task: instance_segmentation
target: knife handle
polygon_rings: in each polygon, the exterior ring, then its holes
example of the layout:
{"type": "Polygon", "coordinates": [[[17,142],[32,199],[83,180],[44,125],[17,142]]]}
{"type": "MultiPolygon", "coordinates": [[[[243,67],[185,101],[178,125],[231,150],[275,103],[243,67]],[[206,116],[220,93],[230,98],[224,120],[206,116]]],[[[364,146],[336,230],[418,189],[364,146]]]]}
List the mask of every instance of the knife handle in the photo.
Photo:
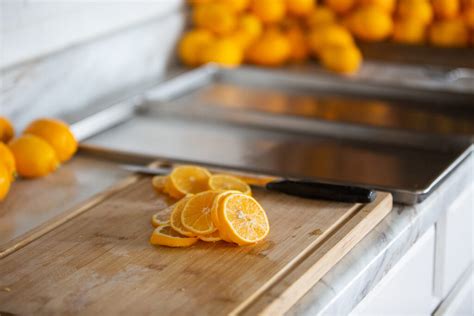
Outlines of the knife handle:
{"type": "Polygon", "coordinates": [[[316,182],[306,181],[281,180],[277,181],[273,181],[266,184],[266,189],[304,198],[329,200],[341,202],[358,203],[369,203],[374,201],[376,197],[376,191],[369,189],[359,187],[330,184],[316,182]]]}

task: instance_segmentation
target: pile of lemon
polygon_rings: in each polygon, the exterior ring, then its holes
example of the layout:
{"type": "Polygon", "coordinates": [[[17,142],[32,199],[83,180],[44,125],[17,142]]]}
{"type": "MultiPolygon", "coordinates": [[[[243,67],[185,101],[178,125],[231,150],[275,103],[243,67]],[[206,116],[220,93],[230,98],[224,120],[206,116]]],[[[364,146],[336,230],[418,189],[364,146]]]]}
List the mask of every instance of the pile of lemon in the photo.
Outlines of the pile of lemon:
{"type": "Polygon", "coordinates": [[[283,0],[191,0],[193,29],[185,33],[180,42],[178,49],[181,60],[188,66],[196,66],[211,62],[231,67],[239,65],[244,62],[263,66],[274,67],[293,62],[301,63],[312,57],[320,61],[323,66],[330,70],[341,73],[352,73],[358,70],[362,61],[362,56],[353,39],[370,42],[392,40],[398,43],[411,44],[419,44],[430,43],[435,46],[448,47],[464,47],[474,42],[474,0],[283,0]]]}
{"type": "Polygon", "coordinates": [[[39,119],[32,122],[28,125],[23,134],[16,138],[13,126],[9,120],[4,117],[0,117],[0,202],[6,197],[15,178],[19,175],[24,178],[32,178],[44,176],[56,170],[60,164],[68,160],[73,156],[77,149],[77,141],[67,125],[62,121],[55,119],[39,119]]]}
{"type": "Polygon", "coordinates": [[[152,217],[152,224],[155,228],[150,239],[151,244],[172,247],[184,247],[191,246],[199,240],[209,242],[224,241],[241,245],[247,245],[256,243],[264,239],[269,233],[269,224],[267,216],[261,205],[253,198],[249,185],[240,179],[226,174],[212,174],[205,168],[185,165],[174,168],[169,176],[157,176],[153,178],[152,183],[154,187],[158,192],[167,194],[179,200],[166,211],[159,212],[152,217]]]}

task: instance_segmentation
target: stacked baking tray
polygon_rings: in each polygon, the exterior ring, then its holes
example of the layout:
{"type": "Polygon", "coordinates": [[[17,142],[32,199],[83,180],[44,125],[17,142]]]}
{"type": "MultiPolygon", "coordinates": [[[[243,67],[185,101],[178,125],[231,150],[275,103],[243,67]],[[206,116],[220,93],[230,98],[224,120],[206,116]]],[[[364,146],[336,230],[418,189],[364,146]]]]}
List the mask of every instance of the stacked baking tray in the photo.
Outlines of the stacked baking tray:
{"type": "Polygon", "coordinates": [[[392,192],[396,202],[411,204],[419,202],[426,198],[448,173],[470,155],[474,126],[473,95],[400,88],[294,71],[281,71],[244,68],[230,70],[207,66],[177,76],[138,95],[77,121],[73,128],[83,141],[83,151],[126,161],[145,162],[157,158],[196,163],[327,182],[358,185],[392,192]]]}

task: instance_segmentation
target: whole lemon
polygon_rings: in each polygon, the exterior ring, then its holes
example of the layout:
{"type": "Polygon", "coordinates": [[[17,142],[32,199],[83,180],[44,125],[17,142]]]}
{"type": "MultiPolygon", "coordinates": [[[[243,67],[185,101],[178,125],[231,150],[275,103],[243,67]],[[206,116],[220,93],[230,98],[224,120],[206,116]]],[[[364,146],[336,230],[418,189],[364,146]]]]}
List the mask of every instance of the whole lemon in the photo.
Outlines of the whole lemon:
{"type": "Polygon", "coordinates": [[[393,28],[393,22],[391,16],[384,11],[375,6],[365,6],[356,10],[349,18],[349,26],[352,33],[361,40],[370,41],[378,41],[383,40],[391,35],[393,28]]]}
{"type": "Polygon", "coordinates": [[[214,38],[211,32],[207,30],[192,30],[185,33],[181,39],[178,46],[178,53],[183,63],[187,65],[192,67],[197,66],[201,63],[199,54],[203,46],[211,42],[214,38]]]}
{"type": "Polygon", "coordinates": [[[356,72],[360,67],[362,60],[362,56],[360,52],[357,47],[353,45],[347,46],[332,46],[326,47],[321,51],[320,55],[320,59],[323,66],[328,69],[339,73],[346,74],[350,74],[356,72]]]}
{"type": "Polygon", "coordinates": [[[233,67],[238,66],[242,63],[243,55],[242,48],[239,43],[231,39],[225,38],[219,38],[209,43],[202,47],[202,51],[200,53],[200,58],[203,63],[208,63],[212,62],[217,63],[224,66],[233,67]]]}
{"type": "Polygon", "coordinates": [[[305,20],[306,26],[310,28],[314,28],[321,25],[327,24],[331,24],[336,22],[336,17],[333,11],[327,7],[325,6],[318,6],[318,7],[311,11],[305,20]]]}
{"type": "Polygon", "coordinates": [[[194,6],[195,5],[199,5],[212,2],[215,0],[188,0],[188,2],[189,4],[194,6]]]}
{"type": "Polygon", "coordinates": [[[11,140],[14,136],[14,130],[13,126],[9,120],[7,118],[3,117],[0,116],[0,141],[3,142],[7,142],[11,140]]]}
{"type": "Polygon", "coordinates": [[[247,51],[246,57],[248,61],[257,65],[272,67],[279,66],[287,62],[289,57],[290,57],[291,51],[290,43],[287,37],[279,31],[274,29],[267,29],[258,40],[251,45],[247,51]]]}
{"type": "Polygon", "coordinates": [[[286,35],[290,45],[291,49],[289,60],[295,62],[301,62],[307,59],[309,54],[309,49],[303,29],[298,25],[293,25],[283,32],[286,35]]]}
{"type": "Polygon", "coordinates": [[[340,14],[344,14],[349,12],[354,6],[356,1],[354,0],[326,0],[325,2],[327,6],[337,13],[340,14]]]}
{"type": "Polygon", "coordinates": [[[68,125],[62,121],[57,119],[44,118],[42,119],[38,119],[30,123],[26,128],[25,133],[34,135],[39,137],[46,141],[54,150],[60,162],[64,162],[72,158],[77,150],[78,146],[77,140],[75,138],[68,125]]]}
{"type": "Polygon", "coordinates": [[[314,9],[315,5],[315,0],[286,0],[286,5],[288,13],[292,14],[296,16],[305,16],[309,14],[314,9]]]}
{"type": "Polygon", "coordinates": [[[234,13],[230,7],[222,3],[216,2],[217,3],[211,2],[213,3],[209,3],[196,6],[193,12],[193,20],[195,24],[198,28],[203,28],[211,31],[219,35],[223,35],[231,33],[234,30],[236,22],[236,17],[234,13]]]}
{"type": "Polygon", "coordinates": [[[11,151],[8,146],[3,143],[0,143],[0,164],[4,165],[6,168],[11,177],[12,182],[16,175],[16,166],[15,159],[12,152],[11,151]]]}
{"type": "Polygon", "coordinates": [[[466,47],[469,43],[469,30],[463,19],[459,18],[453,18],[455,19],[444,20],[438,21],[431,25],[429,32],[430,41],[433,45],[443,47],[466,47]]]}
{"type": "Polygon", "coordinates": [[[218,2],[222,3],[226,5],[233,11],[237,13],[243,12],[244,11],[248,8],[250,1],[251,0],[219,0],[216,2],[218,2]]]}
{"type": "MultiPolygon", "coordinates": [[[[467,8],[464,12],[464,18],[466,25],[472,30],[470,31],[474,31],[474,5],[473,7],[467,8]]],[[[473,36],[474,38],[474,35],[473,36]]]]}
{"type": "Polygon", "coordinates": [[[252,12],[264,23],[273,23],[281,21],[285,17],[286,11],[286,7],[285,0],[252,0],[250,7],[252,12]]]}
{"type": "Polygon", "coordinates": [[[28,134],[24,134],[18,138],[14,139],[9,143],[9,147],[15,158],[17,170],[22,177],[31,178],[44,176],[55,170],[59,164],[56,154],[52,146],[50,145],[43,139],[34,135],[28,134]]]}
{"type": "Polygon", "coordinates": [[[238,42],[243,49],[245,49],[254,41],[261,35],[263,27],[261,22],[255,15],[251,14],[242,14],[238,19],[236,29],[229,37],[238,42]]]}
{"type": "Polygon", "coordinates": [[[443,19],[447,19],[455,17],[459,14],[460,6],[459,0],[432,0],[432,4],[434,12],[436,16],[443,19]]]}
{"type": "Polygon", "coordinates": [[[3,201],[7,195],[10,189],[11,183],[11,174],[9,173],[5,165],[0,164],[0,201],[3,201]]]}
{"type": "Polygon", "coordinates": [[[394,11],[396,2],[396,0],[358,0],[358,4],[362,6],[371,5],[375,6],[384,11],[390,14],[394,11]]]}
{"type": "Polygon", "coordinates": [[[428,0],[400,0],[398,4],[397,14],[401,19],[406,20],[417,20],[421,23],[426,25],[431,23],[433,19],[433,10],[431,5],[428,0]]]}
{"type": "Polygon", "coordinates": [[[348,30],[342,26],[335,24],[327,24],[319,27],[312,28],[309,33],[307,39],[309,47],[312,53],[316,57],[318,57],[323,48],[331,46],[349,46],[355,44],[352,36],[348,30]]]}
{"type": "Polygon", "coordinates": [[[426,25],[418,19],[399,19],[394,23],[393,39],[395,42],[407,44],[420,44],[424,42],[426,37],[426,25]]]}

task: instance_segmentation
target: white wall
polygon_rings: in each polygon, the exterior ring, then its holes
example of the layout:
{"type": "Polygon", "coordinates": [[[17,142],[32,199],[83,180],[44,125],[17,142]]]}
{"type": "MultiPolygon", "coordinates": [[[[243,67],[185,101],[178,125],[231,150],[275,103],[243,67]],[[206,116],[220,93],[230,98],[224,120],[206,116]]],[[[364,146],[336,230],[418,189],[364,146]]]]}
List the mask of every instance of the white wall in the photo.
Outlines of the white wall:
{"type": "Polygon", "coordinates": [[[183,5],[184,0],[141,0],[135,1],[97,0],[93,1],[83,0],[0,0],[0,69],[13,66],[19,63],[31,60],[87,41],[117,30],[151,19],[166,15],[183,5]]]}
{"type": "Polygon", "coordinates": [[[175,48],[186,21],[183,0],[112,1],[108,0],[87,1],[83,0],[55,1],[25,0],[0,0],[0,114],[9,117],[19,131],[32,119],[42,116],[62,116],[67,113],[79,111],[84,107],[108,104],[113,100],[127,95],[133,90],[161,79],[176,62],[175,48]]]}

